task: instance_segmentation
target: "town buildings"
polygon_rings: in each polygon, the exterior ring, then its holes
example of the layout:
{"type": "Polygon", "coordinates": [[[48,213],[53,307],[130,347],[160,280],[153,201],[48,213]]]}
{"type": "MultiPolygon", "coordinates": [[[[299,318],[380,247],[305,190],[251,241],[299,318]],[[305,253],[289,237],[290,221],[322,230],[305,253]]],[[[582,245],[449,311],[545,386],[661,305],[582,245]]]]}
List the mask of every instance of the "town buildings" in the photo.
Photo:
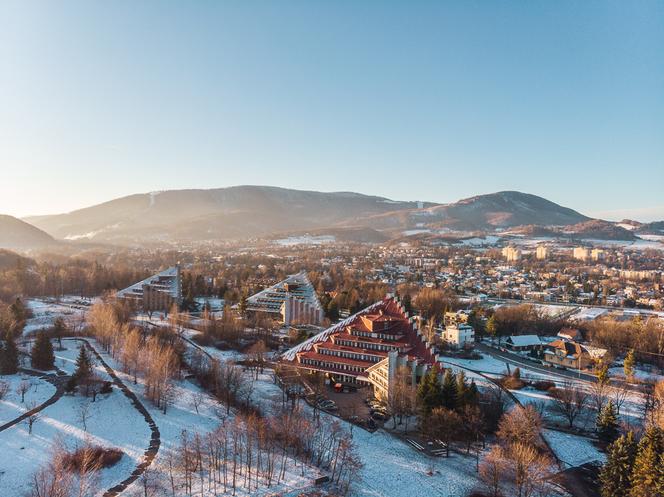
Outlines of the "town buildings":
{"type": "Polygon", "coordinates": [[[502,255],[506,258],[507,262],[515,262],[520,260],[522,256],[522,253],[520,249],[510,246],[502,248],[502,255]]]}
{"type": "Polygon", "coordinates": [[[548,247],[544,245],[539,245],[536,250],[536,258],[539,260],[546,260],[549,256],[549,252],[550,252],[548,247]]]}
{"type": "Polygon", "coordinates": [[[590,259],[591,252],[589,248],[585,247],[575,247],[573,250],[573,258],[577,260],[586,261],[590,259]]]}

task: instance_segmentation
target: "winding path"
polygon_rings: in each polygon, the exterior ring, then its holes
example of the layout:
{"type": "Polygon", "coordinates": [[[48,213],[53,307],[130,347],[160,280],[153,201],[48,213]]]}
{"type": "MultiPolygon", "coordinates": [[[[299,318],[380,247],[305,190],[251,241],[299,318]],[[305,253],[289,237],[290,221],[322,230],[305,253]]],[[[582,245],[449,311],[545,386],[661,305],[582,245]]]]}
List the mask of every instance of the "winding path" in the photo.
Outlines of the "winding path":
{"type": "Polygon", "coordinates": [[[151,438],[149,446],[144,453],[143,460],[135,469],[130,476],[104,493],[102,497],[115,497],[122,493],[126,488],[137,480],[146,470],[150,466],[157,454],[161,444],[160,434],[159,429],[149,412],[139,399],[137,395],[126,386],[111,367],[106,362],[95,348],[91,345],[87,339],[79,338],[68,339],[82,341],[94,355],[99,362],[104,368],[115,384],[131,402],[135,409],[139,411],[144,417],[151,431],[151,438]]]}
{"type": "Polygon", "coordinates": [[[39,412],[58,401],[64,393],[65,384],[69,377],[58,375],[54,373],[46,374],[31,370],[25,369],[21,369],[21,372],[28,374],[32,376],[37,376],[44,379],[56,387],[56,391],[51,397],[41,404],[10,421],[0,426],[0,432],[1,432],[27,419],[31,416],[39,412]]]}

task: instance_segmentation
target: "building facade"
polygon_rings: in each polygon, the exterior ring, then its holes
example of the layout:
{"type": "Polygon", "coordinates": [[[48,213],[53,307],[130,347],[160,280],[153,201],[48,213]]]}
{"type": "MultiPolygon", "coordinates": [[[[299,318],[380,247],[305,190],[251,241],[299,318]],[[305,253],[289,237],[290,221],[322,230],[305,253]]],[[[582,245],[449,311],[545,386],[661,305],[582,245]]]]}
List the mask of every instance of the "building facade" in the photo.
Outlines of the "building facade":
{"type": "Polygon", "coordinates": [[[284,280],[252,296],[247,299],[247,313],[266,313],[288,326],[292,324],[305,324],[320,325],[324,317],[323,310],[315,291],[305,272],[301,272],[290,276],[284,280]]]}
{"type": "Polygon", "coordinates": [[[474,328],[468,324],[458,323],[448,325],[442,330],[441,335],[442,339],[450,346],[454,348],[463,348],[470,347],[474,344],[475,338],[474,328]]]}
{"type": "Polygon", "coordinates": [[[119,299],[129,303],[133,308],[147,312],[169,312],[175,303],[179,307],[182,303],[182,294],[181,273],[180,266],[177,265],[154,275],[127,288],[117,292],[116,297],[119,299]]]}
{"type": "Polygon", "coordinates": [[[400,367],[407,367],[415,384],[429,369],[437,363],[437,358],[433,347],[420,331],[415,319],[409,316],[397,298],[389,296],[384,299],[335,325],[286,352],[280,360],[295,366],[303,372],[311,374],[322,374],[332,383],[352,384],[358,386],[373,386],[376,395],[384,397],[389,395],[390,384],[400,367]]]}

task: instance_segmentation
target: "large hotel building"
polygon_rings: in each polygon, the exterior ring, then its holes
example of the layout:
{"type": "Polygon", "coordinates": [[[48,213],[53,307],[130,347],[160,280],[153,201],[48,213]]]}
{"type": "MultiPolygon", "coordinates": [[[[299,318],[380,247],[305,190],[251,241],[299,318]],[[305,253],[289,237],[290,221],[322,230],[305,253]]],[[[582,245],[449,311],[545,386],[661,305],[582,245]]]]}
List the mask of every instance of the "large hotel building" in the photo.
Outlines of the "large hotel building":
{"type": "Polygon", "coordinates": [[[373,386],[376,397],[386,399],[389,395],[391,383],[399,368],[405,367],[411,376],[411,381],[414,385],[432,367],[437,364],[437,357],[434,350],[420,331],[414,318],[410,317],[396,297],[388,297],[324,331],[286,352],[281,360],[309,373],[322,373],[333,383],[351,384],[359,386],[373,386]]]}

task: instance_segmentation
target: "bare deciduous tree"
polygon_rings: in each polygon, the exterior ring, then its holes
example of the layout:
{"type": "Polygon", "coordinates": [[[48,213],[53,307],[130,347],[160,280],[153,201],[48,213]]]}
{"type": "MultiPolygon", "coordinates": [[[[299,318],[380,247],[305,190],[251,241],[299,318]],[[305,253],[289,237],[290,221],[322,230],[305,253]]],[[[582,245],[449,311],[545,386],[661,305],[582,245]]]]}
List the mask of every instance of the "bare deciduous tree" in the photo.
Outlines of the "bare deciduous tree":
{"type": "Polygon", "coordinates": [[[501,446],[495,445],[483,460],[479,468],[479,472],[480,478],[487,488],[489,497],[500,497],[503,493],[503,481],[507,467],[507,460],[504,449],[501,446]]]}
{"type": "Polygon", "coordinates": [[[0,400],[2,400],[8,393],[10,389],[10,385],[7,381],[1,380],[0,381],[0,400]]]}
{"type": "Polygon", "coordinates": [[[497,433],[498,438],[505,444],[522,443],[535,446],[539,443],[540,430],[542,424],[540,416],[534,408],[529,405],[525,407],[517,406],[501,418],[497,433]]]}
{"type": "Polygon", "coordinates": [[[87,421],[91,418],[90,408],[91,406],[89,402],[85,401],[80,404],[78,411],[78,418],[81,423],[83,427],[84,432],[87,432],[87,421]]]}
{"type": "Polygon", "coordinates": [[[193,393],[191,398],[191,402],[197,414],[200,414],[199,409],[205,398],[205,394],[200,391],[198,391],[193,393]]]}
{"type": "Polygon", "coordinates": [[[21,403],[25,403],[25,395],[30,389],[32,385],[30,381],[26,380],[22,380],[19,384],[16,389],[16,393],[20,395],[21,397],[21,403]]]}
{"type": "Polygon", "coordinates": [[[549,394],[553,400],[550,408],[553,412],[562,416],[567,420],[570,428],[574,426],[575,420],[584,412],[588,398],[588,394],[582,389],[566,381],[561,388],[552,389],[549,394]]]}
{"type": "Polygon", "coordinates": [[[29,433],[31,436],[33,429],[33,427],[40,417],[40,412],[36,411],[37,405],[35,402],[29,402],[26,406],[27,411],[28,415],[26,421],[28,425],[29,433]]]}

